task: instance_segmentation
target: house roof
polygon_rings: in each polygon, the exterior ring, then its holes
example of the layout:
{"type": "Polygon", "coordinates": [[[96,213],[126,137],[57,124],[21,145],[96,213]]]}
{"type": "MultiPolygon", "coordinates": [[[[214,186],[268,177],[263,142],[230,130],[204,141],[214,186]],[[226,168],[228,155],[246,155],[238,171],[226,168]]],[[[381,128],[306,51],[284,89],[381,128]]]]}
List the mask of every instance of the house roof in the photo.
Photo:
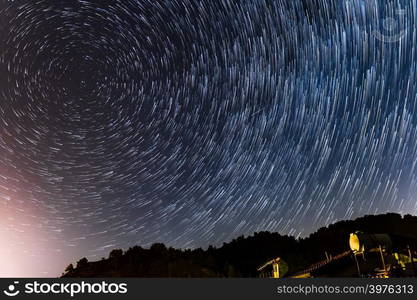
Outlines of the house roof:
{"type": "Polygon", "coordinates": [[[274,264],[275,263],[279,263],[281,260],[281,258],[279,257],[276,258],[271,260],[266,263],[258,268],[257,270],[259,271],[263,271],[262,270],[270,265],[274,264]]]}

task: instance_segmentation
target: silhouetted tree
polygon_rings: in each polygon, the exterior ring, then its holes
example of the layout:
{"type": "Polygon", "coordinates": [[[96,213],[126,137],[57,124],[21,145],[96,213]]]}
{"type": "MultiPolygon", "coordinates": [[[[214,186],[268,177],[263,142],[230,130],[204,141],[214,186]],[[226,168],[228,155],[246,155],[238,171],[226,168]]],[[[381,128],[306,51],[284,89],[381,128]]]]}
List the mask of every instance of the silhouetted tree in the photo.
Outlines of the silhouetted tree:
{"type": "Polygon", "coordinates": [[[84,257],[85,258],[80,259],[77,263],[77,269],[84,268],[87,266],[88,266],[88,259],[84,257]]]}
{"type": "Polygon", "coordinates": [[[71,272],[74,270],[73,264],[72,263],[66,267],[65,271],[66,273],[71,272]]]}
{"type": "Polygon", "coordinates": [[[115,258],[119,258],[123,256],[123,250],[119,249],[115,249],[111,251],[109,255],[109,257],[110,259],[115,258]]]}
{"type": "Polygon", "coordinates": [[[167,250],[166,246],[162,243],[155,243],[151,246],[150,250],[153,252],[158,253],[163,253],[167,251],[167,250]]]}

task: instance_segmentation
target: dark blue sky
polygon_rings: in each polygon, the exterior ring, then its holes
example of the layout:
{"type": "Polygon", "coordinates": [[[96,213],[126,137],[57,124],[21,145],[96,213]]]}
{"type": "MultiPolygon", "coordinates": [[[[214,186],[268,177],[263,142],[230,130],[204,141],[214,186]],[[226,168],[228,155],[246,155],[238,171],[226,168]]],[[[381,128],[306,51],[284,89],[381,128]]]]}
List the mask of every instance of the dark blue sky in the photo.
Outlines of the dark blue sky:
{"type": "Polygon", "coordinates": [[[0,276],[57,276],[71,262],[83,256],[98,260],[112,249],[161,242],[180,248],[218,245],[239,235],[264,230],[302,236],[335,221],[388,211],[415,214],[417,210],[417,114],[415,2],[386,0],[235,0],[231,1],[213,0],[14,1],[0,0],[0,270],[0,276]]]}

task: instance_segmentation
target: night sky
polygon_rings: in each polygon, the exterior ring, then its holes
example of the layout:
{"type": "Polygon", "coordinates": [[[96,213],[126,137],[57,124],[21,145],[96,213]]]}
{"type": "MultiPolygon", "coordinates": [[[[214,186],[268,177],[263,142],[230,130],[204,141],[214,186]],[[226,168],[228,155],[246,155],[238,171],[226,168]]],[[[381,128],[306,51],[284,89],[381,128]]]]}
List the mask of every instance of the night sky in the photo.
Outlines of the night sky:
{"type": "Polygon", "coordinates": [[[68,264],[85,256],[94,261],[107,256],[111,249],[162,242],[170,246],[185,248],[217,246],[238,236],[264,230],[303,236],[335,221],[384,212],[417,213],[417,59],[417,0],[79,0],[0,0],[0,276],[59,276],[68,264]]]}

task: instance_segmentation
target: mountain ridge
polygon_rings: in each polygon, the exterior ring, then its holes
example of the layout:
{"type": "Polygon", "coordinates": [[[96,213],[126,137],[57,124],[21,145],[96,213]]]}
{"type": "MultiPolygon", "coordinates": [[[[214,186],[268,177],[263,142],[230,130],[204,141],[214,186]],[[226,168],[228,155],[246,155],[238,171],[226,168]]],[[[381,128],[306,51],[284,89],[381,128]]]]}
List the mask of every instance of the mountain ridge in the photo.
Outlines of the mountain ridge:
{"type": "Polygon", "coordinates": [[[240,236],[228,242],[217,248],[210,245],[205,251],[201,248],[181,250],[166,246],[160,243],[155,243],[148,250],[138,246],[131,247],[126,251],[115,249],[111,251],[109,257],[100,261],[90,262],[85,258],[78,260],[76,267],[69,265],[62,277],[88,278],[93,277],[174,277],[178,278],[187,277],[257,277],[257,268],[267,261],[280,256],[289,264],[290,272],[295,272],[310,264],[323,259],[328,255],[333,256],[349,250],[349,234],[358,231],[369,233],[385,233],[393,235],[407,236],[417,240],[417,216],[407,215],[402,216],[396,213],[389,213],[379,215],[368,215],[352,220],[340,221],[320,229],[306,237],[298,239],[292,236],[284,235],[274,232],[258,232],[248,236],[240,236]]]}

